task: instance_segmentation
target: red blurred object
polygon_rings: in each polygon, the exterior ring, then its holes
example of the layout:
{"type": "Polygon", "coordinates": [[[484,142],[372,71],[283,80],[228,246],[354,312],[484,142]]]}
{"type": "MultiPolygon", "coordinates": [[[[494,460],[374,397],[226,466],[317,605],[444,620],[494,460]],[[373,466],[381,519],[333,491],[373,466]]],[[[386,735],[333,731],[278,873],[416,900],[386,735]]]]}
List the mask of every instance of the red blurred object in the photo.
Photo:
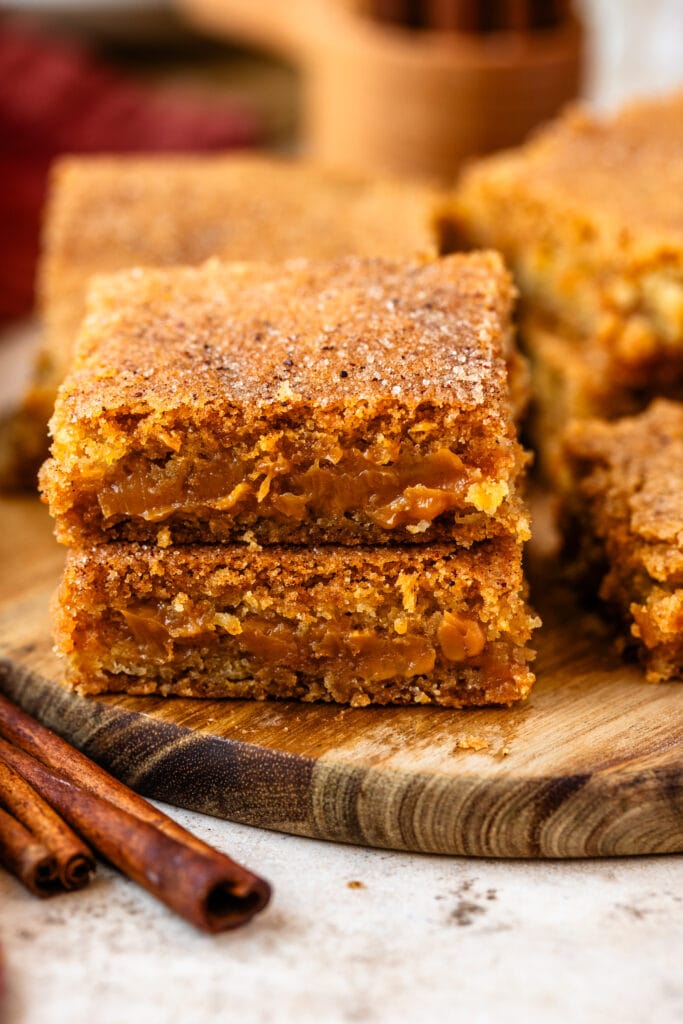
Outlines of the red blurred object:
{"type": "Polygon", "coordinates": [[[38,255],[41,212],[51,160],[60,153],[195,151],[245,147],[260,141],[258,119],[249,110],[232,105],[229,109],[202,106],[198,101],[161,97],[112,70],[80,48],[0,22],[0,320],[27,313],[32,307],[35,268],[38,255]]]}

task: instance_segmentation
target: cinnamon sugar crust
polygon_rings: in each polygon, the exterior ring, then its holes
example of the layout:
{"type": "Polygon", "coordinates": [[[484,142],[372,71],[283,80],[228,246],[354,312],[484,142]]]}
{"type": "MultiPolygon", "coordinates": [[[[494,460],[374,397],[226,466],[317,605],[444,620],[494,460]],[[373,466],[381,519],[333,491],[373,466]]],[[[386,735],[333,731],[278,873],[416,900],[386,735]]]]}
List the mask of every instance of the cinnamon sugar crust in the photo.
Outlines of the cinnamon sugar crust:
{"type": "Polygon", "coordinates": [[[502,538],[462,552],[440,544],[424,548],[269,548],[248,550],[243,546],[188,546],[163,550],[136,544],[111,544],[69,554],[65,574],[54,608],[56,644],[67,665],[67,682],[83,693],[113,692],[211,697],[280,698],[333,701],[361,706],[371,703],[436,704],[453,707],[512,702],[526,697],[532,684],[530,637],[538,622],[525,604],[520,545],[502,538]]]}
{"type": "Polygon", "coordinates": [[[61,390],[52,422],[53,453],[40,478],[61,542],[80,545],[111,540],[177,543],[254,539],[265,542],[326,543],[428,542],[449,538],[465,544],[500,534],[528,537],[528,520],[518,489],[526,458],[517,441],[507,371],[513,348],[509,321],[514,289],[497,254],[472,254],[416,263],[352,257],[330,263],[295,261],[282,265],[205,263],[204,267],[133,271],[95,281],[70,377],[61,390]]]}
{"type": "Polygon", "coordinates": [[[573,423],[565,436],[565,455],[570,485],[565,496],[565,522],[570,545],[577,550],[579,571],[587,578],[600,577],[599,596],[619,611],[627,629],[628,643],[636,646],[651,681],[683,677],[683,504],[683,404],[660,399],[653,402],[645,412],[610,423],[594,420],[573,423]]]}

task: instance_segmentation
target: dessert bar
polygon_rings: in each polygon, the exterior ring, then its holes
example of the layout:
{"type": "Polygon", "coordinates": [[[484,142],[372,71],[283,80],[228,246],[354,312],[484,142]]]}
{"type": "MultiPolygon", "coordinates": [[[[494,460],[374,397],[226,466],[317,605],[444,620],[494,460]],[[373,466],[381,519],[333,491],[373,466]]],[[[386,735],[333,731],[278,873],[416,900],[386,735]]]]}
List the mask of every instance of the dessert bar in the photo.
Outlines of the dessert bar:
{"type": "Polygon", "coordinates": [[[250,548],[245,545],[191,545],[163,550],[145,545],[117,543],[69,553],[65,574],[54,607],[56,645],[67,663],[67,682],[83,693],[122,691],[138,694],[255,698],[274,697],[334,701],[360,706],[371,703],[438,704],[452,707],[513,702],[526,696],[532,684],[528,639],[538,623],[525,604],[520,545],[507,537],[460,550],[440,545],[406,548],[250,548]]]}
{"type": "Polygon", "coordinates": [[[210,259],[277,261],[301,257],[328,259],[349,255],[400,257],[436,256],[440,252],[435,193],[428,187],[396,180],[367,178],[326,170],[309,163],[230,154],[168,157],[66,157],[57,164],[53,177],[44,238],[45,254],[41,273],[43,305],[51,348],[63,376],[84,309],[87,282],[94,273],[107,273],[134,266],[195,265],[210,259]]]}
{"type": "Polygon", "coordinates": [[[610,359],[610,375],[617,383],[634,388],[650,387],[654,373],[666,379],[683,376],[683,212],[673,198],[683,192],[683,93],[633,105],[606,119],[574,110],[520,148],[482,161],[465,172],[455,201],[454,218],[469,244],[498,247],[509,261],[526,303],[561,322],[571,335],[590,338],[605,347],[610,359]]]}
{"type": "Polygon", "coordinates": [[[595,420],[576,422],[567,430],[565,445],[566,473],[569,482],[565,498],[564,516],[569,548],[583,578],[594,581],[601,598],[618,610],[627,630],[627,643],[636,646],[652,682],[683,675],[683,405],[659,398],[643,413],[611,423],[595,420]]]}
{"type": "Polygon", "coordinates": [[[298,260],[280,265],[210,262],[199,268],[134,270],[95,281],[71,372],[60,393],[52,423],[52,457],[42,470],[42,486],[62,542],[79,546],[119,540],[160,544],[256,541],[263,543],[430,543],[447,540],[465,545],[495,536],[529,537],[528,517],[519,489],[527,457],[517,440],[507,369],[514,349],[510,321],[514,289],[498,255],[479,253],[423,262],[354,258],[326,263],[298,260]]]}

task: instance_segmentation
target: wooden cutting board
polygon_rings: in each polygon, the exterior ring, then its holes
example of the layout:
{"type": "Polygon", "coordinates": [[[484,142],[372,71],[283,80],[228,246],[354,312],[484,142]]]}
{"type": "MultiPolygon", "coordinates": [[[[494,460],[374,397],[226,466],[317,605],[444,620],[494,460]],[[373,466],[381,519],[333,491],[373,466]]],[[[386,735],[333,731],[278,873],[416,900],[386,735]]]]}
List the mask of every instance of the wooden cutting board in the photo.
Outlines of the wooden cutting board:
{"type": "Polygon", "coordinates": [[[613,651],[609,636],[596,618],[579,612],[554,578],[552,557],[539,546],[533,559],[534,600],[546,623],[538,639],[537,685],[524,707],[453,712],[427,708],[347,709],[339,706],[125,697],[81,698],[59,686],[60,666],[51,649],[47,606],[64,557],[52,538],[46,511],[34,500],[0,502],[0,688],[135,788],[163,801],[261,827],[337,841],[429,852],[498,857],[575,857],[676,852],[683,850],[683,683],[647,685],[637,667],[623,664],[613,651]]]}

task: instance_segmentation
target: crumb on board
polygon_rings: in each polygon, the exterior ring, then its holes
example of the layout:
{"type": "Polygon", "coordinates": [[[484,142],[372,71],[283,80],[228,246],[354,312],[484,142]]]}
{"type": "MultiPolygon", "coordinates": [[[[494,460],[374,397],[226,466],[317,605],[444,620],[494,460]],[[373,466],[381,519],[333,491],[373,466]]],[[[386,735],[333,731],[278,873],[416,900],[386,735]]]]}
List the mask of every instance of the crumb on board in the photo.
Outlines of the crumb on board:
{"type": "Polygon", "coordinates": [[[456,749],[463,750],[484,751],[489,749],[489,741],[483,737],[471,734],[464,734],[457,739],[456,744],[456,749]]]}

